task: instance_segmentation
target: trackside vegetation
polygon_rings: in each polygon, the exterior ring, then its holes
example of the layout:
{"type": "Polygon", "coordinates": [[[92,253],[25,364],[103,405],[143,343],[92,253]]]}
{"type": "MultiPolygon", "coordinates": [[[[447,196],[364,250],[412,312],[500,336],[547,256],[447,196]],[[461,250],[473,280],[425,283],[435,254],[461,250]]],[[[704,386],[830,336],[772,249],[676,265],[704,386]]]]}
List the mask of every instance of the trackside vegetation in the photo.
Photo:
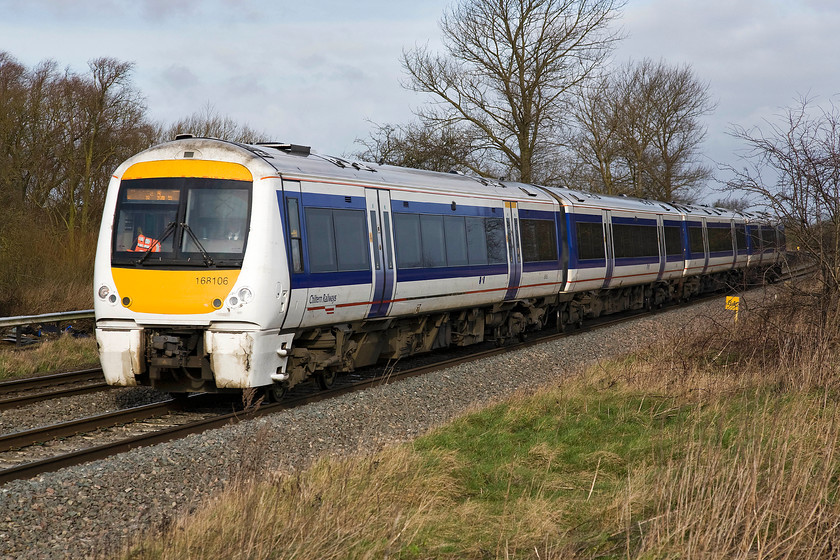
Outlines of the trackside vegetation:
{"type": "Polygon", "coordinates": [[[599,363],[553,386],[465,415],[413,442],[352,459],[324,459],[301,473],[258,476],[260,469],[248,466],[220,497],[124,554],[127,559],[214,558],[642,558],[828,558],[836,554],[840,532],[840,501],[838,495],[840,424],[840,363],[836,336],[820,334],[819,319],[794,300],[781,298],[787,303],[743,313],[738,324],[713,322],[701,333],[677,332],[664,336],[647,350],[599,363]]]}
{"type": "Polygon", "coordinates": [[[0,347],[0,382],[49,372],[70,371],[76,369],[99,367],[99,356],[95,338],[93,336],[78,338],[66,334],[57,338],[45,341],[32,348],[27,347],[18,349],[12,345],[0,347]]]}

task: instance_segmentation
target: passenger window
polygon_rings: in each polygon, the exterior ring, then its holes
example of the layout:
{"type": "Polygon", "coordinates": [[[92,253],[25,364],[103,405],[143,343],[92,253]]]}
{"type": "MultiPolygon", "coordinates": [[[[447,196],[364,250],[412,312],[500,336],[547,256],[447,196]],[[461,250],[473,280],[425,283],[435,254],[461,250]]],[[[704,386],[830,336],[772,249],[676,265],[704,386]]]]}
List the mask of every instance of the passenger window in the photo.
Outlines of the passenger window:
{"type": "Polygon", "coordinates": [[[732,252],[732,243],[731,226],[727,226],[725,227],[709,227],[707,231],[708,237],[709,251],[712,252],[732,252]]]}
{"type": "Polygon", "coordinates": [[[507,252],[504,220],[501,218],[486,218],[485,225],[486,241],[488,257],[489,264],[500,264],[507,263],[507,252]]]}
{"type": "Polygon", "coordinates": [[[557,255],[556,234],[554,222],[550,220],[522,219],[520,223],[521,225],[521,237],[523,256],[523,262],[554,261],[558,259],[557,255]]]}
{"type": "Polygon", "coordinates": [[[468,255],[468,261],[470,265],[485,265],[488,263],[487,240],[485,228],[484,218],[478,217],[465,217],[468,255]]]}
{"type": "Polygon", "coordinates": [[[401,268],[435,267],[498,264],[507,262],[507,249],[504,220],[500,218],[491,218],[433,215],[402,214],[394,214],[394,232],[397,266],[401,268]]]}
{"type": "Polygon", "coordinates": [[[776,244],[776,240],[775,229],[771,226],[763,226],[761,229],[761,234],[764,245],[765,250],[775,248],[776,244]]]}
{"type": "Polygon", "coordinates": [[[740,224],[736,224],[735,228],[735,232],[736,246],[738,250],[742,250],[746,249],[747,245],[746,240],[746,230],[745,225],[740,224]]]}
{"type": "Polygon", "coordinates": [[[439,267],[446,266],[446,260],[443,221],[443,216],[433,215],[421,215],[420,218],[422,245],[423,267],[439,267]]]}
{"type": "Polygon", "coordinates": [[[331,209],[306,208],[306,225],[308,234],[308,249],[310,272],[316,273],[323,272],[333,272],[338,271],[335,248],[335,241],[332,223],[332,213],[331,209]]]}
{"type": "Polygon", "coordinates": [[[750,231],[749,235],[751,243],[751,248],[753,253],[760,251],[762,245],[760,232],[757,226],[752,226],[749,231],[750,231]]]}
{"type": "Polygon", "coordinates": [[[370,269],[369,252],[369,235],[365,223],[365,214],[363,210],[333,210],[335,242],[339,271],[357,271],[370,269]]]}
{"type": "Polygon", "coordinates": [[[689,249],[692,254],[705,254],[705,250],[703,242],[703,236],[702,227],[696,226],[691,226],[688,228],[689,232],[689,249]]]}
{"type": "Polygon", "coordinates": [[[326,272],[370,270],[369,254],[369,235],[366,227],[364,210],[348,210],[313,208],[305,208],[306,226],[309,233],[307,246],[309,255],[310,273],[326,272]]]}
{"type": "Polygon", "coordinates": [[[395,241],[397,253],[397,266],[400,268],[417,268],[422,265],[420,237],[420,226],[419,215],[415,214],[394,214],[395,241]]]}
{"type": "Polygon", "coordinates": [[[681,230],[679,226],[665,226],[664,231],[666,254],[670,256],[678,255],[682,255],[683,251],[682,245],[681,230]]]}
{"type": "Polygon", "coordinates": [[[468,264],[467,245],[465,222],[465,218],[461,216],[445,216],[444,223],[447,262],[448,266],[462,266],[468,264]]]}
{"type": "Polygon", "coordinates": [[[643,225],[617,224],[613,223],[613,234],[614,252],[616,258],[632,258],[655,257],[659,257],[659,250],[656,227],[652,225],[643,225]]]}
{"type": "Polygon", "coordinates": [[[605,252],[603,232],[603,227],[601,222],[576,222],[578,249],[578,256],[580,260],[605,259],[605,252]]]}

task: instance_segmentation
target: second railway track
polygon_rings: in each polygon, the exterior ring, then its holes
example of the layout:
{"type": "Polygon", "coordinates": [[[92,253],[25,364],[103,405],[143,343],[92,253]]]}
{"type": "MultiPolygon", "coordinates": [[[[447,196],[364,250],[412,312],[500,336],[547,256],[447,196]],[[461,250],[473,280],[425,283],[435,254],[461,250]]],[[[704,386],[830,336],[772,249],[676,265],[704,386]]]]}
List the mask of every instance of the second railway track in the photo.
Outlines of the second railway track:
{"type": "Polygon", "coordinates": [[[45,400],[106,390],[109,388],[105,382],[101,368],[91,368],[89,369],[39,376],[4,382],[0,383],[0,411],[24,406],[45,400]]]}

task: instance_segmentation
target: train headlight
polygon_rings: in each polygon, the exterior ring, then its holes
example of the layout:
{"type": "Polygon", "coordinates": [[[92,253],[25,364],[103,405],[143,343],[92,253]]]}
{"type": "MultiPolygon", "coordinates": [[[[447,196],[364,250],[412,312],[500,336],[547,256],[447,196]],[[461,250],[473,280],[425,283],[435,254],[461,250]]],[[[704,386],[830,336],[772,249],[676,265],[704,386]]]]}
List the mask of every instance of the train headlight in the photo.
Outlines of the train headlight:
{"type": "Polygon", "coordinates": [[[244,287],[239,290],[238,295],[240,300],[244,303],[248,303],[253,299],[253,295],[251,289],[244,287]]]}
{"type": "Polygon", "coordinates": [[[227,302],[229,308],[236,308],[241,307],[253,300],[254,297],[251,289],[247,287],[241,287],[236,293],[229,296],[227,302]]]}
{"type": "Polygon", "coordinates": [[[110,287],[106,285],[103,285],[98,289],[97,294],[99,298],[112,304],[114,304],[118,301],[118,297],[116,292],[112,292],[110,287]]]}

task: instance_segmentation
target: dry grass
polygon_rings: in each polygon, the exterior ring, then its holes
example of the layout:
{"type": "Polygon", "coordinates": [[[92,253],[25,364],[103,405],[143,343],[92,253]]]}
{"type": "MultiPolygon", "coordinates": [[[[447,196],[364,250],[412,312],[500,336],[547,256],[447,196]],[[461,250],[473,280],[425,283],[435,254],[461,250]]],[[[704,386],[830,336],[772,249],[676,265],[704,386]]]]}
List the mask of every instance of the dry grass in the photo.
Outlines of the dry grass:
{"type": "Polygon", "coordinates": [[[66,371],[98,366],[99,360],[96,342],[94,336],[77,338],[65,334],[53,340],[47,340],[35,347],[28,347],[17,349],[12,346],[0,348],[0,380],[26,377],[36,373],[66,371]]]}
{"type": "Polygon", "coordinates": [[[448,504],[444,497],[452,483],[449,477],[446,458],[442,456],[437,468],[422,464],[419,457],[403,447],[390,449],[378,455],[342,461],[322,460],[304,473],[280,475],[270,482],[236,484],[200,513],[179,523],[171,532],[178,537],[163,551],[151,542],[130,554],[129,558],[285,558],[386,558],[406,542],[415,538],[422,523],[418,523],[418,518],[426,519],[436,511],[445,510],[448,504]]]}
{"type": "Polygon", "coordinates": [[[768,398],[757,409],[747,406],[754,414],[733,416],[730,407],[714,406],[697,414],[686,427],[686,445],[674,450],[666,465],[651,469],[642,464],[634,470],[627,488],[635,488],[643,515],[636,514],[623,521],[639,544],[632,549],[634,557],[649,558],[698,557],[705,558],[835,558],[840,540],[840,505],[837,500],[838,403],[820,402],[800,395],[783,402],[768,398]]]}
{"type": "MultiPolygon", "coordinates": [[[[164,536],[134,549],[129,558],[628,558],[651,559],[679,558],[810,559],[837,558],[840,541],[840,463],[837,456],[840,435],[838,334],[821,331],[805,308],[788,299],[789,304],[750,310],[737,325],[708,318],[700,327],[667,334],[649,350],[602,363],[557,387],[470,414],[408,446],[393,447],[373,456],[322,461],[305,472],[260,479],[260,469],[247,466],[230,489],[192,517],[184,518],[164,536]]],[[[260,442],[259,433],[247,439],[260,442]]]]}

